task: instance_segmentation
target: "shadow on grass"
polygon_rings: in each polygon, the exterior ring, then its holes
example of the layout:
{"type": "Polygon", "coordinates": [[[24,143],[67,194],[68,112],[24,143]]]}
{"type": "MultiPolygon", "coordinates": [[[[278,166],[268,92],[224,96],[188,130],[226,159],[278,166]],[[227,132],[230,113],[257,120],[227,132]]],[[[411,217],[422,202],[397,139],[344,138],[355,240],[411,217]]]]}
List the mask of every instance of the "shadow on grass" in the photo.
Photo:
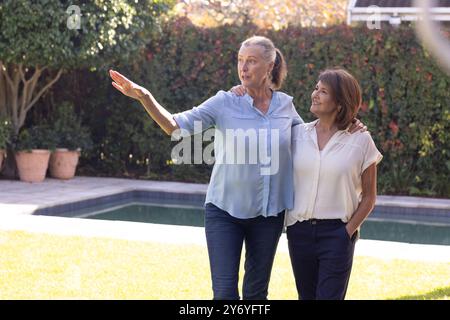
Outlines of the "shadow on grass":
{"type": "Polygon", "coordinates": [[[442,288],[438,288],[432,291],[419,295],[409,295],[403,296],[396,298],[391,298],[387,300],[433,300],[443,298],[445,297],[450,298],[450,287],[444,287],[442,288]]]}

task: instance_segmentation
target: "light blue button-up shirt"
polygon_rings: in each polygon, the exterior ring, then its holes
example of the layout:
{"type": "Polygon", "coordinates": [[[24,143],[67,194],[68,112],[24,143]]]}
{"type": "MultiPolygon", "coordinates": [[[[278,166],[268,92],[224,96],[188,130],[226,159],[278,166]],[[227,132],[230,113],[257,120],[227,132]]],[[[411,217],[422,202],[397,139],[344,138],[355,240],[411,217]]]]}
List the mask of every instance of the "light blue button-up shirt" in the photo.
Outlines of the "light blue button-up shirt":
{"type": "Polygon", "coordinates": [[[200,123],[202,131],[214,126],[215,131],[214,148],[215,162],[206,197],[205,203],[212,203],[236,218],[246,219],[258,216],[275,216],[285,209],[293,209],[293,169],[291,145],[291,135],[292,127],[303,122],[293,106],[292,97],[280,92],[274,91],[268,111],[264,114],[253,106],[253,99],[247,94],[240,97],[228,92],[221,91],[197,107],[174,115],[175,120],[182,131],[181,136],[196,134],[200,123]]]}

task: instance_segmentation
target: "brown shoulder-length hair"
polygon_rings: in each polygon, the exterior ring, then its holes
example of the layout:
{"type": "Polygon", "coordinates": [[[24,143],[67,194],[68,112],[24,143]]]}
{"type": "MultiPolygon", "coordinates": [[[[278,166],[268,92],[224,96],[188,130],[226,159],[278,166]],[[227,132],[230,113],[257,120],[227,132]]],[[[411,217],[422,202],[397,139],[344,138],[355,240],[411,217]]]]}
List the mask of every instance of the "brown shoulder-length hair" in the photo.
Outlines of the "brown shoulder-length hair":
{"type": "Polygon", "coordinates": [[[320,73],[318,80],[330,87],[333,100],[337,105],[339,110],[335,121],[339,130],[344,130],[348,128],[358,111],[362,101],[362,97],[360,85],[353,75],[341,68],[331,68],[333,69],[328,69],[320,73]]]}

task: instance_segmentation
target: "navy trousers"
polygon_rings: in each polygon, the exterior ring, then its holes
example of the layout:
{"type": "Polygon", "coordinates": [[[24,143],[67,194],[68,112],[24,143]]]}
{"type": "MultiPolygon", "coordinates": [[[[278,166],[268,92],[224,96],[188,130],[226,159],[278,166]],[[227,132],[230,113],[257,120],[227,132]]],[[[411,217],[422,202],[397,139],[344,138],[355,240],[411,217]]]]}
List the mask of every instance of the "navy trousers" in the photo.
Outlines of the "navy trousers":
{"type": "Polygon", "coordinates": [[[313,219],[305,221],[298,222],[291,226],[287,227],[287,232],[288,246],[297,289],[299,295],[299,299],[306,300],[343,300],[345,297],[352,267],[355,243],[358,236],[357,232],[350,238],[345,228],[346,224],[339,220],[321,220],[313,219]]]}
{"type": "Polygon", "coordinates": [[[236,300],[240,299],[238,287],[240,261],[243,244],[245,242],[245,257],[243,287],[243,299],[250,300],[267,300],[269,282],[276,250],[283,229],[284,217],[284,211],[279,213],[276,217],[259,217],[248,219],[237,219],[209,202],[205,211],[205,229],[210,265],[214,299],[227,300],[236,300]]]}

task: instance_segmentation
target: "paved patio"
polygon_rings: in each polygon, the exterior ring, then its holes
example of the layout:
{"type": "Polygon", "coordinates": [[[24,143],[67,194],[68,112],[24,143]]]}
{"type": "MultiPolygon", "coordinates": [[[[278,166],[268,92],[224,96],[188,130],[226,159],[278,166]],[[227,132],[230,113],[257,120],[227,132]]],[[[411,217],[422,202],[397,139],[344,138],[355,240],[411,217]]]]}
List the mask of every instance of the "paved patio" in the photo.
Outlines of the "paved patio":
{"type": "MultiPolygon", "coordinates": [[[[197,194],[205,194],[208,185],[171,182],[149,181],[109,178],[76,177],[75,179],[64,181],[53,179],[47,179],[42,183],[26,183],[18,181],[0,180],[0,230],[22,230],[30,232],[39,232],[64,235],[77,235],[91,237],[108,237],[140,241],[151,241],[171,243],[188,243],[206,245],[203,228],[162,225],[143,223],[115,221],[110,221],[31,215],[36,209],[96,198],[113,194],[136,190],[154,191],[197,194]]],[[[450,246],[411,244],[396,242],[369,240],[359,240],[356,247],[356,255],[371,256],[388,259],[406,259],[428,261],[441,261],[450,262],[450,246]]],[[[428,199],[411,197],[379,196],[377,200],[377,205],[383,205],[405,207],[418,207],[450,210],[450,200],[440,199],[428,199]]],[[[284,233],[280,241],[279,250],[287,252],[287,245],[284,233]]]]}

